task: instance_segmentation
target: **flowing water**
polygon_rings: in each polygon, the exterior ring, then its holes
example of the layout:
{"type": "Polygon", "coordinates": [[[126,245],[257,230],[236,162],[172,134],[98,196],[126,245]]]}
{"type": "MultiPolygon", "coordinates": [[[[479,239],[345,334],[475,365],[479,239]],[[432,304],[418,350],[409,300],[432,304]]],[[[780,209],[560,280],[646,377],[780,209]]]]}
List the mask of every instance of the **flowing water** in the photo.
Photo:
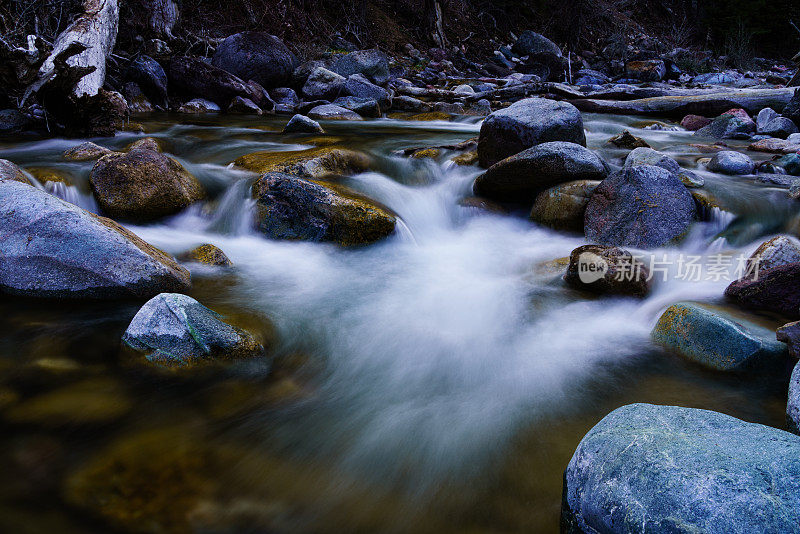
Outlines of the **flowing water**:
{"type": "MultiPolygon", "coordinates": [[[[136,303],[57,303],[14,299],[0,300],[0,406],[5,406],[0,437],[0,530],[19,532],[107,532],[107,527],[75,497],[76,474],[122,442],[155,435],[112,472],[124,481],[143,471],[136,491],[101,477],[114,496],[88,507],[147,532],[150,517],[177,517],[170,532],[550,532],[558,530],[562,472],[583,434],[610,410],[633,401],[708,408],[777,427],[784,426],[786,376],[723,375],[706,371],[652,345],[648,335],[663,308],[685,298],[720,304],[727,279],[689,281],[673,276],[680,255],[748,254],[767,236],[790,228],[796,211],[782,190],[748,177],[725,177],[700,170],[696,159],[706,156],[689,132],[645,129],[641,119],[586,115],[587,143],[617,167],[627,151],[608,148],[605,140],[626,128],[703,176],[718,204],[679,247],[656,251],[671,262],[670,275],[647,299],[591,298],[565,288],[551,262],[584,243],[583,239],[533,225],[524,215],[502,216],[460,206],[479,170],[451,164],[448,153],[433,161],[394,156],[399,149],[457,143],[478,134],[478,122],[410,122],[383,120],[323,125],[338,144],[368,152],[378,159],[378,170],[344,179],[345,184],[393,210],[399,217],[398,231],[384,242],[356,250],[325,244],[269,241],[252,230],[251,174],[228,167],[237,156],[260,150],[298,150],[321,139],[281,135],[282,119],[151,117],[144,121],[145,130],[205,184],[215,199],[155,225],[129,227],[144,239],[174,255],[206,242],[219,246],[236,265],[231,272],[191,266],[196,299],[273,343],[272,362],[237,366],[212,377],[185,379],[156,375],[128,365],[120,354],[119,337],[138,307],[136,303]],[[186,467],[177,449],[191,457],[216,458],[186,467]]],[[[45,183],[48,192],[96,212],[86,181],[92,163],[66,163],[60,154],[80,140],[32,140],[0,144],[0,154],[37,174],[49,169],[68,177],[72,185],[45,183]]],[[[118,150],[145,134],[126,134],[95,142],[118,150]]]]}

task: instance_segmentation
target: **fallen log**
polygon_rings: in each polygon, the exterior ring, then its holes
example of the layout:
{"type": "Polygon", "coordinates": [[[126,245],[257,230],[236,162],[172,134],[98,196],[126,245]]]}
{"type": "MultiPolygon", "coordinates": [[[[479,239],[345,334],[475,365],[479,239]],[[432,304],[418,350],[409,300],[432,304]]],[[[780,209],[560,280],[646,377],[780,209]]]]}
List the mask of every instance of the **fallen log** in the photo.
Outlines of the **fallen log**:
{"type": "Polygon", "coordinates": [[[83,0],[84,13],[57,37],[51,53],[39,69],[38,77],[29,87],[23,99],[23,103],[33,94],[52,81],[60,73],[64,73],[65,69],[57,64],[57,59],[65,57],[64,52],[70,49],[74,52],[76,44],[84,47],[82,51],[68,55],[66,61],[68,66],[74,67],[85,74],[75,84],[71,92],[76,97],[97,95],[105,81],[106,61],[113,49],[116,40],[119,18],[118,0],[83,0]]]}
{"type": "Polygon", "coordinates": [[[679,118],[687,114],[696,114],[706,116],[717,116],[733,108],[742,108],[752,115],[767,107],[772,108],[779,112],[788,104],[795,90],[791,88],[760,89],[720,92],[696,95],[665,96],[624,101],[609,101],[597,99],[573,99],[569,101],[581,111],[614,114],[653,115],[679,118]]]}

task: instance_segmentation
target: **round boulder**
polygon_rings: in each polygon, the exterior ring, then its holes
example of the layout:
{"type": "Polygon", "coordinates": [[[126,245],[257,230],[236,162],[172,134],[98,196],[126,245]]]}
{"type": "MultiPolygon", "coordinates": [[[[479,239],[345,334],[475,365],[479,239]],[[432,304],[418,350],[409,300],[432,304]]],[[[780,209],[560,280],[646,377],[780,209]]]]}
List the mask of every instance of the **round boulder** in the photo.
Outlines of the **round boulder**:
{"type": "Polygon", "coordinates": [[[100,158],[94,166],[89,177],[91,187],[100,208],[111,217],[140,222],[150,221],[179,212],[195,201],[205,198],[206,194],[202,185],[175,160],[161,153],[149,149],[140,148],[124,153],[113,153],[100,158]]]}
{"type": "Polygon", "coordinates": [[[585,146],[586,140],[581,115],[577,108],[568,103],[539,98],[529,98],[516,102],[507,108],[491,113],[484,121],[480,131],[478,149],[480,165],[486,168],[510,156],[541,143],[552,141],[565,141],[585,146]]]}
{"type": "Polygon", "coordinates": [[[537,196],[530,213],[530,219],[537,223],[557,230],[583,233],[585,210],[591,196],[600,181],[584,180],[579,180],[558,185],[544,191],[537,196]]]}
{"type": "Polygon", "coordinates": [[[212,59],[213,65],[233,74],[244,80],[253,80],[266,88],[271,88],[285,86],[290,82],[292,73],[298,64],[294,55],[278,37],[264,32],[246,31],[229,36],[218,46],[212,59]]]}
{"type": "Polygon", "coordinates": [[[746,155],[735,151],[726,150],[716,153],[708,164],[707,167],[710,171],[728,175],[748,175],[754,173],[755,165],[752,159],[746,155]]]}
{"type": "Polygon", "coordinates": [[[645,297],[650,291],[652,279],[648,267],[628,251],[620,248],[589,244],[579,247],[572,251],[564,280],[571,287],[596,293],[641,297],[645,297]]]}
{"type": "Polygon", "coordinates": [[[476,179],[473,188],[476,195],[496,200],[523,203],[531,202],[538,193],[559,184],[577,180],[603,180],[607,175],[607,168],[602,159],[590,150],[578,144],[569,142],[554,141],[540,144],[524,150],[493,165],[482,175],[476,179]]]}

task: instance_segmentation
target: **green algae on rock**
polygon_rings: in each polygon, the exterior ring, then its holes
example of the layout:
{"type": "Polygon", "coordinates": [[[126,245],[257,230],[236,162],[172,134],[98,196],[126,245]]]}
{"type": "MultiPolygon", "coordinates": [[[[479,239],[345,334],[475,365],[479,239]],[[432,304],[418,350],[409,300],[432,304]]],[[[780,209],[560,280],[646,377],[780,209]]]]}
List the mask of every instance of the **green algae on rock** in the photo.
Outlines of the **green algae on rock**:
{"type": "Polygon", "coordinates": [[[786,345],[777,341],[773,331],[747,320],[732,316],[719,309],[688,302],[673,304],[663,313],[651,334],[653,340],[690,360],[712,369],[723,371],[734,371],[761,364],[767,365],[783,361],[787,353],[786,345]]]}

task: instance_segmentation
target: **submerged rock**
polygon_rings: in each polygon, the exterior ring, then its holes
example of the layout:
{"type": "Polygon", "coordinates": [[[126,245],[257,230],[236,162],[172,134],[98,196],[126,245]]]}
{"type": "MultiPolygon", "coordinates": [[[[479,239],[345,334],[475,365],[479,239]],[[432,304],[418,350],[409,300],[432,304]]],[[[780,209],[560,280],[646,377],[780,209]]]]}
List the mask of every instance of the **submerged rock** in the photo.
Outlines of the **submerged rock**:
{"type": "Polygon", "coordinates": [[[107,424],[120,418],[130,411],[133,405],[122,384],[109,378],[92,378],[46,392],[25,400],[4,412],[4,419],[16,423],[42,425],[50,427],[77,425],[107,424]]]}
{"type": "Polygon", "coordinates": [[[319,134],[324,133],[323,129],[319,123],[301,114],[295,114],[288,122],[284,128],[282,133],[317,133],[319,134]]]}
{"type": "Polygon", "coordinates": [[[710,171],[716,172],[729,175],[748,175],[753,173],[755,168],[755,164],[751,158],[744,154],[734,151],[726,150],[715,154],[707,166],[710,171]]]}
{"type": "Polygon", "coordinates": [[[662,168],[649,165],[640,165],[618,171],[607,178],[596,188],[587,206],[585,217],[585,232],[587,239],[600,244],[644,248],[652,248],[662,246],[679,238],[685,234],[696,215],[695,203],[692,196],[677,176],[662,168]]]}
{"type": "Polygon", "coordinates": [[[382,239],[393,233],[395,226],[395,217],[385,209],[343,187],[313,181],[282,173],[270,172],[261,177],[253,186],[253,193],[257,200],[257,227],[262,233],[274,239],[300,240],[333,242],[344,246],[365,245],[382,239]]]}
{"type": "Polygon", "coordinates": [[[113,153],[110,149],[98,145],[92,142],[86,141],[67,150],[63,153],[63,158],[68,161],[74,161],[78,162],[95,160],[105,155],[113,153]]]}
{"type": "Polygon", "coordinates": [[[609,534],[640,532],[688,532],[737,533],[794,531],[800,522],[800,437],[781,430],[747,422],[716,412],[688,408],[635,404],[616,409],[589,431],[579,444],[565,471],[562,511],[562,533],[602,532],[609,534]]]}
{"type": "Polygon", "coordinates": [[[586,146],[586,141],[580,112],[571,104],[539,98],[529,98],[516,102],[507,108],[491,113],[482,124],[479,137],[478,150],[480,165],[487,168],[504,159],[536,145],[551,141],[564,141],[586,146]]]}
{"type": "Polygon", "coordinates": [[[758,278],[743,278],[733,282],[725,289],[725,296],[742,307],[750,309],[776,312],[792,318],[800,317],[800,262],[794,262],[767,269],[759,269],[758,278]]]}
{"type": "Polygon", "coordinates": [[[722,371],[734,371],[757,365],[780,362],[786,353],[786,346],[775,339],[774,332],[749,321],[729,315],[721,310],[689,302],[672,305],[663,313],[651,334],[652,339],[688,359],[709,368],[722,371]]]}
{"type": "Polygon", "coordinates": [[[571,287],[596,293],[640,297],[644,297],[649,293],[652,283],[648,267],[626,250],[615,247],[610,247],[598,245],[584,245],[572,251],[564,280],[571,287]]]}
{"type": "Polygon", "coordinates": [[[91,187],[101,209],[111,217],[136,221],[150,221],[179,212],[194,202],[205,198],[206,194],[202,185],[175,160],[161,153],[151,150],[140,148],[124,153],[115,153],[104,156],[94,165],[89,178],[91,187]]]}
{"type": "Polygon", "coordinates": [[[96,216],[78,207],[30,186],[12,181],[0,181],[0,230],[5,238],[0,241],[0,288],[8,292],[25,296],[105,299],[114,298],[147,298],[164,291],[187,291],[190,286],[189,273],[168,256],[109,219],[96,216]]]}
{"type": "Polygon", "coordinates": [[[222,321],[219,315],[188,296],[175,293],[163,293],[154,297],[142,306],[132,320],[122,338],[123,342],[136,351],[143,353],[149,361],[172,367],[184,367],[211,360],[231,360],[244,359],[262,355],[264,350],[251,334],[222,321]]]}
{"type": "Polygon", "coordinates": [[[530,220],[557,230],[583,233],[585,211],[590,198],[600,181],[592,180],[578,180],[561,184],[544,191],[537,196],[530,213],[530,220]]]}
{"type": "Polygon", "coordinates": [[[257,152],[238,157],[234,162],[235,165],[260,174],[271,172],[280,172],[310,177],[322,177],[329,174],[348,175],[366,171],[370,168],[372,161],[370,157],[363,153],[341,148],[326,146],[301,151],[257,152]]]}
{"type": "Polygon", "coordinates": [[[178,256],[179,261],[200,263],[213,266],[226,267],[234,266],[233,264],[223,251],[214,245],[210,244],[204,244],[178,256]]]}
{"type": "Polygon", "coordinates": [[[217,46],[212,60],[212,64],[244,80],[253,80],[262,86],[268,88],[284,86],[289,83],[293,71],[297,65],[296,58],[283,42],[276,36],[264,32],[246,31],[229,36],[217,46]]]}
{"type": "Polygon", "coordinates": [[[539,144],[507,158],[493,165],[482,175],[476,179],[473,188],[476,195],[496,200],[520,203],[530,203],[538,193],[561,183],[578,180],[601,180],[607,176],[607,168],[602,159],[589,149],[575,143],[555,141],[539,144]]]}

